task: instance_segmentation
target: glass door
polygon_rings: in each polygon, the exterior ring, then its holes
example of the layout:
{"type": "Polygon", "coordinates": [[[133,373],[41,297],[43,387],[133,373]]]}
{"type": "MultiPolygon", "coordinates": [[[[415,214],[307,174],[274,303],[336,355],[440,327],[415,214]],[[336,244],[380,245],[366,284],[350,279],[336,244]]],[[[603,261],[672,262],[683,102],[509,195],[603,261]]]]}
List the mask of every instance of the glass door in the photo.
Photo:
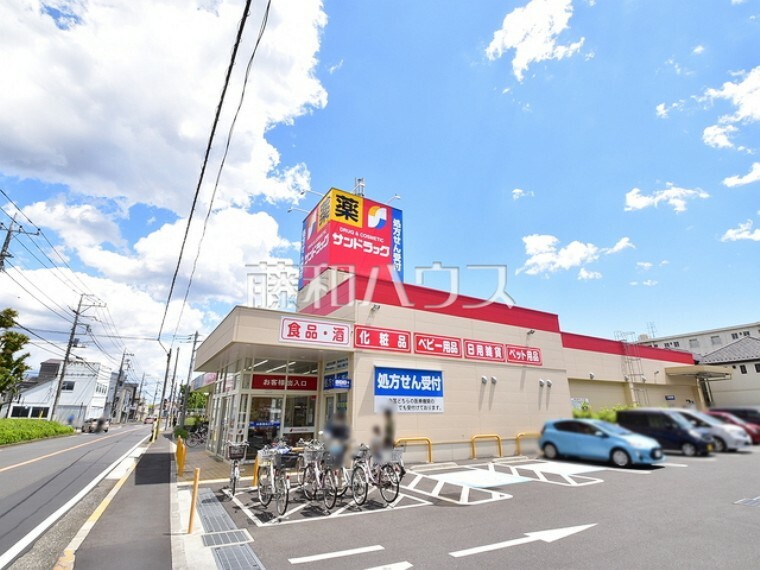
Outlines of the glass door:
{"type": "Polygon", "coordinates": [[[282,416],[283,398],[276,396],[264,396],[262,397],[252,397],[250,411],[248,427],[249,457],[254,457],[256,452],[260,449],[276,440],[280,438],[282,416]]]}
{"type": "Polygon", "coordinates": [[[295,445],[300,438],[309,439],[314,437],[315,433],[315,413],[316,395],[310,395],[304,396],[287,394],[285,404],[284,426],[282,430],[282,438],[290,445],[295,445]]]}

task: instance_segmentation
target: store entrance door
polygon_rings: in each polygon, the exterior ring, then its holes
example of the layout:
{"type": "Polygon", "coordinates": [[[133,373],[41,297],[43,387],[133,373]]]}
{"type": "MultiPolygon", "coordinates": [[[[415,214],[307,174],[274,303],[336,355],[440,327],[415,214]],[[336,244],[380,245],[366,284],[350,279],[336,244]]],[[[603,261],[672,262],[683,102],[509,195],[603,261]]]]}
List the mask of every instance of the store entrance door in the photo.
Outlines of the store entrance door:
{"type": "Polygon", "coordinates": [[[316,409],[316,395],[295,395],[287,394],[285,404],[284,425],[282,431],[282,437],[289,445],[294,446],[297,444],[298,440],[302,438],[307,440],[315,438],[316,409]]]}

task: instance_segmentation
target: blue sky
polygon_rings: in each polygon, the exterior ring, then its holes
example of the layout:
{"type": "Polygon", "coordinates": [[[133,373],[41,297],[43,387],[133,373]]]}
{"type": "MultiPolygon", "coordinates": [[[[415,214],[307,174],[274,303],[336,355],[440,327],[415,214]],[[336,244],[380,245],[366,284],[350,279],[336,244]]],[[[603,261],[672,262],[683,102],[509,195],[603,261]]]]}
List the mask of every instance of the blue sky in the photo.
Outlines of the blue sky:
{"type": "MultiPolygon", "coordinates": [[[[405,219],[406,280],[413,280],[412,268],[437,262],[462,268],[461,292],[488,297],[496,279],[463,268],[469,264],[508,265],[508,291],[519,305],[557,313],[565,330],[608,337],[618,330],[645,332],[650,321],[661,335],[757,320],[760,234],[760,2],[534,0],[463,2],[274,2],[272,17],[254,66],[246,98],[180,333],[212,327],[232,304],[245,302],[245,264],[278,257],[297,260],[301,215],[286,213],[291,204],[310,209],[318,197],[299,198],[302,188],[323,192],[333,186],[350,190],[354,177],[365,177],[368,196],[381,202],[398,192],[405,219]]],[[[242,2],[154,3],[151,9],[112,6],[100,1],[18,2],[0,9],[0,46],[10,56],[0,63],[0,74],[10,86],[0,100],[0,129],[9,134],[0,144],[0,185],[60,247],[75,270],[92,277],[91,286],[109,305],[119,328],[135,334],[155,334],[242,2]]],[[[242,61],[233,79],[219,133],[226,133],[241,84],[242,61]]],[[[59,328],[32,299],[20,304],[32,325],[59,328]]],[[[55,282],[19,250],[18,267],[55,291],[55,282]]],[[[264,4],[256,0],[241,54],[249,55],[264,4]]],[[[218,167],[221,135],[211,156],[209,181],[218,167]]],[[[201,196],[200,221],[211,192],[207,183],[201,196]]],[[[192,255],[179,275],[182,297],[192,255]]],[[[16,291],[7,290],[2,302],[21,300],[16,291]]],[[[158,352],[146,359],[148,368],[162,361],[158,352]]],[[[180,311],[176,304],[170,312],[171,329],[180,311]]],[[[443,287],[446,276],[427,283],[443,287]]]]}

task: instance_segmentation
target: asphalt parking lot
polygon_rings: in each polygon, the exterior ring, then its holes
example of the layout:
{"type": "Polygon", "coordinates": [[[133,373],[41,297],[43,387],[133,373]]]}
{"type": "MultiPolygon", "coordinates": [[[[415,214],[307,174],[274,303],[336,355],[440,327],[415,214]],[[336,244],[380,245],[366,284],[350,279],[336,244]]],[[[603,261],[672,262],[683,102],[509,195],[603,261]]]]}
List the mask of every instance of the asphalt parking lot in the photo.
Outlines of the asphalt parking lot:
{"type": "Polygon", "coordinates": [[[248,529],[254,540],[253,548],[267,569],[306,567],[331,569],[384,568],[618,568],[749,568],[757,566],[757,537],[760,530],[760,507],[747,500],[760,496],[760,447],[748,451],[693,458],[670,454],[663,466],[620,470],[605,465],[574,461],[479,462],[417,473],[412,469],[403,480],[401,496],[394,507],[384,507],[378,499],[359,509],[347,498],[329,512],[302,500],[299,490],[293,490],[289,512],[281,519],[276,518],[273,505],[263,510],[252,491],[238,494],[236,502],[223,502],[238,527],[248,529]],[[490,500],[481,500],[483,488],[470,487],[475,499],[462,502],[462,489],[466,483],[489,485],[490,500]]]}

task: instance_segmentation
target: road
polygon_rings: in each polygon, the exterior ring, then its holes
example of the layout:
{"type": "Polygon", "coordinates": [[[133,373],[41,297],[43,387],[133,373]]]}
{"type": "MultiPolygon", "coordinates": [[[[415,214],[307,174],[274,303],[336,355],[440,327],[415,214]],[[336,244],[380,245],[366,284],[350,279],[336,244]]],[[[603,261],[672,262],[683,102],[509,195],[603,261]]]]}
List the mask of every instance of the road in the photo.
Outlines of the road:
{"type": "Polygon", "coordinates": [[[45,440],[0,449],[0,529],[0,568],[24,552],[15,552],[19,545],[23,545],[38,526],[59,512],[105,470],[147,436],[150,429],[140,426],[113,427],[108,433],[92,434],[79,434],[75,436],[45,440]]]}
{"type": "MultiPolygon", "coordinates": [[[[535,480],[498,487],[513,498],[464,507],[431,498],[428,506],[369,513],[348,509],[340,516],[328,519],[311,520],[297,512],[282,524],[257,526],[228,500],[225,504],[238,526],[247,528],[254,538],[253,548],[268,569],[301,568],[334,570],[379,567],[392,569],[425,568],[605,568],[749,568],[757,566],[757,537],[760,530],[760,506],[739,505],[735,502],[760,496],[757,474],[760,469],[760,448],[753,451],[723,454],[708,458],[669,457],[666,466],[651,469],[613,470],[600,465],[598,470],[573,478],[578,484],[573,486],[560,476],[550,475],[545,482],[535,480]]],[[[262,509],[251,495],[242,498],[251,511],[261,513],[262,509]]],[[[548,465],[571,468],[579,462],[556,462],[548,465]]]]}

